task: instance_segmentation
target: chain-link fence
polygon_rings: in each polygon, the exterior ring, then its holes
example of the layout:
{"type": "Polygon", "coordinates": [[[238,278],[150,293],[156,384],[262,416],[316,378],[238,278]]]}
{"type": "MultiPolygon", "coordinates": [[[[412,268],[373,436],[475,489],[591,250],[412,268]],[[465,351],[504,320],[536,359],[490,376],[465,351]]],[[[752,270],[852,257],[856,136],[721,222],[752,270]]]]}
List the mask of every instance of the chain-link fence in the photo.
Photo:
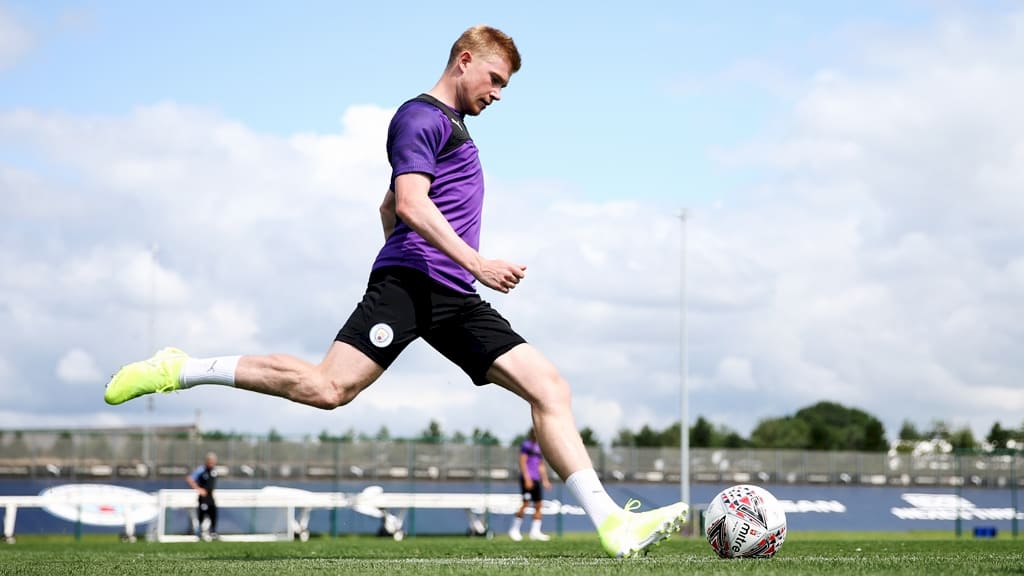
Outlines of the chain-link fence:
{"type": "MultiPolygon", "coordinates": [[[[188,474],[211,451],[217,453],[219,465],[229,478],[270,480],[327,480],[358,479],[499,480],[514,479],[518,469],[518,448],[493,444],[388,440],[322,441],[315,438],[276,438],[245,436],[213,440],[203,437],[193,428],[167,430],[129,431],[0,431],[0,478],[61,478],[78,481],[178,477],[188,474]]],[[[717,483],[780,483],[1007,487],[1024,485],[1024,454],[1019,452],[981,453],[824,452],[820,451],[691,448],[689,474],[692,482],[717,483]]],[[[595,447],[588,449],[596,469],[605,481],[679,483],[681,457],[679,448],[595,447]]]]}

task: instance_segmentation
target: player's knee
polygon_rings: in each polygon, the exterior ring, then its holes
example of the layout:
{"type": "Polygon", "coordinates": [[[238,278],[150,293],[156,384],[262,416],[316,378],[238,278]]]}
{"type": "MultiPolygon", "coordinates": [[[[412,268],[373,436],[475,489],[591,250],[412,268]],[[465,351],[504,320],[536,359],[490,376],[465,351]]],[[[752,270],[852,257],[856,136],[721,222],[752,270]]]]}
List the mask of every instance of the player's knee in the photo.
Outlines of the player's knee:
{"type": "Polygon", "coordinates": [[[567,408],[571,405],[571,389],[569,383],[556,372],[552,372],[544,375],[544,384],[538,387],[538,395],[537,399],[538,403],[548,409],[567,408]]]}
{"type": "Polygon", "coordinates": [[[346,405],[354,399],[358,392],[358,388],[352,383],[337,379],[329,379],[317,388],[321,391],[317,407],[329,410],[346,405]]]}

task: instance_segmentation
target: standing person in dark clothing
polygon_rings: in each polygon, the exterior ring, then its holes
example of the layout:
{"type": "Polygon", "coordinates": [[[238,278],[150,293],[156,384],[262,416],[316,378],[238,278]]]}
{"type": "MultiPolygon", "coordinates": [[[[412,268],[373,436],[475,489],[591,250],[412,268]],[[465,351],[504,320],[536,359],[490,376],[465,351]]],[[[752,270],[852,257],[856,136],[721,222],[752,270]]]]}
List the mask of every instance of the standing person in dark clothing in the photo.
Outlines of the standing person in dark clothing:
{"type": "Polygon", "coordinates": [[[209,451],[206,455],[204,464],[196,468],[191,475],[186,476],[186,481],[198,494],[198,513],[199,535],[201,539],[209,541],[217,538],[216,528],[217,524],[217,509],[213,493],[216,487],[217,473],[216,467],[217,457],[215,453],[209,451]],[[203,523],[208,520],[208,524],[203,523]]]}

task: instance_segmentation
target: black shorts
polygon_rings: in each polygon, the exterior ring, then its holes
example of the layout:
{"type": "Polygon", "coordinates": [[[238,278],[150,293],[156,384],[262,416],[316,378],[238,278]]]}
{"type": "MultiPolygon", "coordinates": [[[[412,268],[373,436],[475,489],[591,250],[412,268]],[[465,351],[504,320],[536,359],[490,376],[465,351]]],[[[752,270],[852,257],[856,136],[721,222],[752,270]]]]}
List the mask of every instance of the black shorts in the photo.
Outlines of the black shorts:
{"type": "Polygon", "coordinates": [[[536,503],[542,502],[543,498],[542,481],[538,479],[534,479],[532,483],[532,488],[527,489],[525,485],[525,481],[521,475],[519,479],[521,492],[524,501],[528,501],[536,503]]]}
{"type": "Polygon", "coordinates": [[[377,269],[371,273],[365,295],[337,335],[335,340],[352,345],[386,370],[407,346],[420,336],[432,347],[461,368],[476,385],[488,384],[486,374],[495,360],[510,349],[525,342],[502,316],[477,294],[465,294],[441,285],[422,272],[411,268],[393,266],[377,269]]]}

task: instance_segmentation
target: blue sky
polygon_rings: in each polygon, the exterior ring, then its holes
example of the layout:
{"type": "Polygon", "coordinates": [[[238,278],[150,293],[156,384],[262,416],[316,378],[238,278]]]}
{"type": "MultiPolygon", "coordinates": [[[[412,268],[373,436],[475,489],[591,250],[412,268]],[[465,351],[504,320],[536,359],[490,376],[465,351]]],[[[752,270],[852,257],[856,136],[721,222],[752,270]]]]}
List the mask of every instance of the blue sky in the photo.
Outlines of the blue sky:
{"type": "Polygon", "coordinates": [[[161,4],[131,2],[15,3],[9,9],[37,34],[33,52],[1,78],[0,104],[91,115],[123,114],[137,105],[168,100],[211,109],[254,128],[282,135],[337,130],[339,111],[358,103],[393,106],[435,81],[452,38],[472,23],[487,22],[507,29],[519,43],[526,65],[507,92],[507,106],[496,107],[484,122],[473,122],[474,136],[487,144],[488,168],[497,174],[560,177],[571,172],[584,196],[606,198],[659,198],[682,204],[718,197],[746,180],[732,170],[718,169],[706,156],[708,146],[728,146],[770,127],[781,108],[795,95],[781,88],[782,83],[848,58],[853,47],[835,40],[875,28],[897,31],[919,27],[937,16],[928,3],[728,3],[599,2],[594,4],[534,2],[453,13],[423,3],[385,4],[338,2],[182,2],[161,4]],[[746,77],[751,68],[760,68],[762,73],[746,77]]]}
{"type": "Polygon", "coordinates": [[[516,39],[525,62],[497,105],[469,123],[487,172],[484,254],[527,263],[531,274],[514,296],[485,293],[573,382],[577,419],[609,440],[620,427],[667,426],[679,418],[679,208],[691,210],[688,257],[691,418],[701,415],[747,434],[761,418],[786,415],[820,400],[837,401],[881,416],[891,439],[905,417],[924,427],[937,418],[984,435],[995,419],[1010,427],[1024,424],[1024,363],[1014,351],[1024,342],[1024,272],[1022,139],[1024,13],[1015,2],[746,2],[514,3],[444,11],[423,3],[270,2],[0,2],[0,218],[0,407],[0,418],[10,426],[115,425],[202,420],[210,427],[298,433],[389,425],[395,433],[417,433],[435,416],[448,431],[488,426],[508,438],[522,431],[526,408],[508,408],[506,392],[468,387],[463,376],[425,347],[414,348],[352,408],[326,413],[229,390],[198,390],[159,398],[153,416],[139,403],[110,409],[99,394],[109,372],[158,345],[175,344],[197,355],[288,352],[316,362],[352,307],[381,237],[375,211],[388,178],[382,138],[394,107],[434,84],[457,34],[481,21],[501,27],[516,39]],[[32,382],[63,401],[47,402],[13,382],[32,382]]]}

